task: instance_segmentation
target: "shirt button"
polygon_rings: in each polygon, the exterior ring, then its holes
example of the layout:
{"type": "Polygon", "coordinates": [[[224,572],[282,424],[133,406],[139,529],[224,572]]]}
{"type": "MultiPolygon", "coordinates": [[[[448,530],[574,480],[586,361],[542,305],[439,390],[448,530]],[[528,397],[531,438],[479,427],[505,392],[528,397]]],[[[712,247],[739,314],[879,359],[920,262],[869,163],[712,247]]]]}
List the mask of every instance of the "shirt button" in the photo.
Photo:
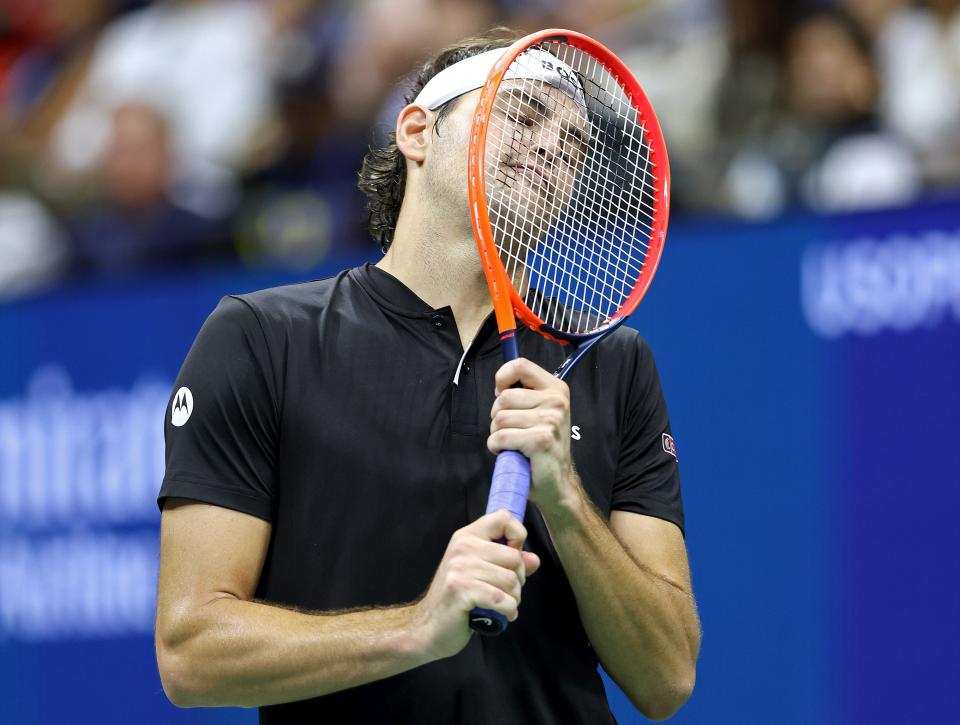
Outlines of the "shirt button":
{"type": "Polygon", "coordinates": [[[443,315],[439,314],[435,314],[431,318],[435,327],[438,328],[442,328],[444,325],[444,319],[443,315]]]}
{"type": "Polygon", "coordinates": [[[462,369],[462,373],[464,374],[468,374],[471,370],[471,366],[468,364],[464,364],[462,369]]]}

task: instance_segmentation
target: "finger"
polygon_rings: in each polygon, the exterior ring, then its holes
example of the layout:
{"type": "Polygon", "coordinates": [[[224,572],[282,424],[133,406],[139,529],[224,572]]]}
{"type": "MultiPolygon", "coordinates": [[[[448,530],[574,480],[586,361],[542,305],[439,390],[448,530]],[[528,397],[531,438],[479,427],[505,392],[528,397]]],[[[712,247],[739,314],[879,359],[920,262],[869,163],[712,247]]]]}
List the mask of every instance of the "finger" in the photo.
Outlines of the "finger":
{"type": "Polygon", "coordinates": [[[522,583],[515,569],[503,567],[478,559],[463,568],[462,573],[478,581],[482,581],[499,589],[513,597],[519,603],[521,595],[522,583]]]}
{"type": "Polygon", "coordinates": [[[556,429],[542,424],[528,429],[508,428],[495,431],[488,437],[487,442],[488,449],[495,455],[505,450],[519,451],[529,458],[550,448],[556,439],[556,429]]]}
{"type": "Polygon", "coordinates": [[[541,561],[538,555],[532,552],[524,551],[521,553],[523,564],[524,564],[526,577],[532,576],[541,567],[541,561]]]}
{"type": "Polygon", "coordinates": [[[533,427],[543,422],[545,422],[541,411],[535,409],[531,410],[500,410],[492,417],[490,432],[506,428],[516,428],[521,429],[533,427]]]}
{"type": "Polygon", "coordinates": [[[482,581],[475,581],[471,589],[471,602],[467,608],[468,611],[477,608],[491,609],[504,615],[510,622],[515,621],[518,615],[519,603],[514,597],[500,589],[482,581]]]}
{"type": "Polygon", "coordinates": [[[542,389],[553,386],[558,383],[565,385],[550,373],[534,363],[524,358],[518,358],[502,365],[495,375],[495,389],[497,395],[519,383],[525,388],[535,389],[542,389]]]}
{"type": "Polygon", "coordinates": [[[526,538],[527,533],[522,524],[506,509],[501,509],[481,517],[463,529],[487,542],[491,542],[507,538],[508,544],[513,545],[518,542],[514,548],[519,548],[526,538]]]}
{"type": "Polygon", "coordinates": [[[514,570],[522,563],[521,553],[518,548],[507,545],[494,541],[478,540],[476,546],[476,553],[478,557],[486,561],[503,568],[514,570]]]}
{"type": "Polygon", "coordinates": [[[486,561],[477,557],[459,560],[451,568],[449,573],[450,581],[458,581],[466,584],[466,591],[471,591],[474,584],[478,582],[482,582],[497,588],[519,600],[522,587],[521,582],[515,569],[502,567],[486,561]]]}
{"type": "Polygon", "coordinates": [[[491,408],[491,417],[504,410],[544,409],[548,410],[569,411],[570,404],[568,391],[562,388],[557,387],[546,390],[532,390],[521,388],[513,388],[503,391],[495,400],[491,408]]]}
{"type": "Polygon", "coordinates": [[[504,529],[503,536],[506,540],[507,546],[516,549],[521,549],[527,537],[528,533],[522,523],[511,514],[504,529]]]}
{"type": "Polygon", "coordinates": [[[501,410],[508,409],[518,410],[523,409],[533,409],[549,403],[559,403],[559,396],[553,397],[541,390],[533,390],[521,388],[512,388],[502,391],[495,400],[491,410],[491,417],[501,410]]]}

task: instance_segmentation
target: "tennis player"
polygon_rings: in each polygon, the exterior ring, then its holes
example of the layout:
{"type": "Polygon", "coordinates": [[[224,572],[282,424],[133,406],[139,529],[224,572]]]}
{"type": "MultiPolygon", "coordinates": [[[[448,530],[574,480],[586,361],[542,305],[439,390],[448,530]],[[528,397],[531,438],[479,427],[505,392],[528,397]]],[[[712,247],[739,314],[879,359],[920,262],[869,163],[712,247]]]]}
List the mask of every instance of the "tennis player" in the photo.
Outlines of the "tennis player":
{"type": "MultiPolygon", "coordinates": [[[[692,692],[700,631],[686,559],[677,459],[664,400],[650,348],[635,332],[621,328],[595,349],[564,384],[548,373],[564,359],[561,347],[528,330],[519,332],[524,358],[502,366],[497,333],[469,219],[465,178],[468,133],[480,86],[508,38],[492,35],[450,47],[420,70],[388,147],[370,150],[359,183],[370,196],[371,231],[386,253],[382,260],[324,280],[225,298],[201,328],[178,377],[165,420],[166,471],[159,497],[162,519],[156,650],[163,687],[176,706],[259,706],[261,723],[449,723],[504,724],[614,723],[596,667],[599,661],[645,716],[665,720],[692,692]],[[532,461],[532,502],[523,525],[503,511],[483,516],[494,457],[502,449],[520,450],[532,461]],[[476,607],[496,610],[512,623],[499,637],[472,637],[467,614],[476,607]]],[[[564,173],[563,135],[548,129],[537,137],[538,151],[564,173]]]]}

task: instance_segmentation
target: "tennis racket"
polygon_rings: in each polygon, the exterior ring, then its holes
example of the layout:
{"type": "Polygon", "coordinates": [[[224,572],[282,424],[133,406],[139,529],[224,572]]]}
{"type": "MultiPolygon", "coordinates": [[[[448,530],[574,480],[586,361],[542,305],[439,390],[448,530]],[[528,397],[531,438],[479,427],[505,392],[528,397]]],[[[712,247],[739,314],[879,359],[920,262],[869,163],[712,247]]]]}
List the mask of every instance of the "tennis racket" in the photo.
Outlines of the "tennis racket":
{"type": "MultiPolygon", "coordinates": [[[[553,28],[527,35],[505,50],[488,75],[474,115],[468,150],[468,190],[473,229],[492,300],[505,361],[518,358],[517,320],[550,339],[570,347],[570,352],[555,374],[563,379],[587,350],[622,324],[637,306],[651,283],[662,253],[668,218],[670,176],[665,144],[652,107],[634,76],[609,49],[581,33],[553,28]]],[[[504,508],[523,521],[530,485],[530,463],[520,452],[504,451],[497,457],[486,513],[504,508]]],[[[500,634],[508,625],[504,615],[479,607],[470,613],[470,627],[483,635],[500,634]]]]}

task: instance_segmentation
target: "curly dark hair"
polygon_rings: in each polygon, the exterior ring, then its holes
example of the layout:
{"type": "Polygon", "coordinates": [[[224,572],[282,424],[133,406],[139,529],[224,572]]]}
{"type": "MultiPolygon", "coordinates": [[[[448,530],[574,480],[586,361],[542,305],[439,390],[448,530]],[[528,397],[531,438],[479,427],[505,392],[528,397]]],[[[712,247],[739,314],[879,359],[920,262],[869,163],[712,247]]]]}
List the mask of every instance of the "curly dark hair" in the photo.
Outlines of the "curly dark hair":
{"type": "MultiPolygon", "coordinates": [[[[370,147],[364,158],[358,177],[358,188],[367,195],[368,228],[372,237],[379,245],[382,251],[386,252],[392,242],[405,190],[406,174],[405,158],[399,150],[395,142],[395,132],[389,132],[386,147],[370,147]]],[[[426,62],[417,72],[414,82],[405,97],[405,103],[411,103],[431,78],[444,69],[469,57],[498,48],[507,46],[520,37],[515,31],[504,27],[498,27],[479,35],[465,39],[444,49],[434,58],[426,62]]],[[[441,122],[456,105],[456,97],[439,108],[434,129],[438,134],[441,122]]]]}

